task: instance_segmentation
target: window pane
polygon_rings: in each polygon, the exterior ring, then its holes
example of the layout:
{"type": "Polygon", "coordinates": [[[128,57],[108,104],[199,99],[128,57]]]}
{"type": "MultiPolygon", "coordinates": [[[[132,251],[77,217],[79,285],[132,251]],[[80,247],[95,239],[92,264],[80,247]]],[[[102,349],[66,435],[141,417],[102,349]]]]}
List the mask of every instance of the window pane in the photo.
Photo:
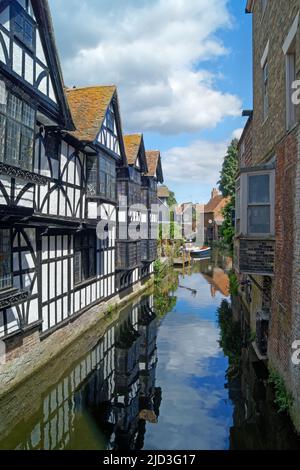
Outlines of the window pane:
{"type": "Polygon", "coordinates": [[[81,275],[82,268],[81,255],[81,251],[76,251],[75,254],[74,258],[74,262],[75,284],[80,283],[82,280],[82,273],[81,275]]]}
{"type": "Polygon", "coordinates": [[[20,122],[22,121],[22,101],[14,95],[10,94],[9,93],[8,103],[8,107],[7,111],[8,115],[9,116],[16,120],[20,122]]]}
{"type": "Polygon", "coordinates": [[[8,118],[7,122],[7,126],[6,149],[6,161],[10,164],[15,166],[19,166],[20,143],[21,130],[21,126],[8,118]]]}
{"type": "Polygon", "coordinates": [[[20,166],[21,167],[30,171],[32,170],[33,148],[34,144],[34,133],[28,129],[27,129],[23,127],[22,131],[21,140],[20,166]]]}
{"type": "Polygon", "coordinates": [[[261,175],[249,176],[248,178],[249,192],[249,196],[248,200],[249,204],[254,204],[259,203],[263,204],[270,203],[270,177],[267,173],[266,175],[261,175]]]}
{"type": "Polygon", "coordinates": [[[248,234],[267,234],[271,232],[270,227],[270,206],[250,206],[248,209],[248,234]]]}
{"type": "Polygon", "coordinates": [[[6,288],[12,286],[11,258],[11,252],[10,231],[7,229],[3,230],[0,230],[0,289],[6,288]]]}
{"type": "Polygon", "coordinates": [[[4,159],[4,154],[5,138],[5,134],[6,118],[2,115],[0,113],[0,161],[3,161],[4,159]]]}
{"type": "Polygon", "coordinates": [[[30,106],[25,103],[23,103],[23,113],[22,120],[23,124],[24,124],[32,129],[36,128],[35,127],[35,111],[30,106]]]}
{"type": "Polygon", "coordinates": [[[88,157],[87,162],[87,189],[88,195],[93,196],[91,195],[96,195],[97,191],[97,159],[94,157],[88,157]]]}
{"type": "Polygon", "coordinates": [[[6,114],[7,108],[7,95],[6,86],[4,81],[0,80],[0,111],[5,114],[6,114]]]}

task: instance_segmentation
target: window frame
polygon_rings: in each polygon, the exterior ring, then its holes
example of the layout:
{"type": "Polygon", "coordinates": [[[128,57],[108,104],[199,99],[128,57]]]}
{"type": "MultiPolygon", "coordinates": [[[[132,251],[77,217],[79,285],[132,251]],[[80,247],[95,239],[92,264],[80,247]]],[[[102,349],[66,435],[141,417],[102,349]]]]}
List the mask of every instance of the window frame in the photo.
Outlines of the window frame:
{"type": "Polygon", "coordinates": [[[34,52],[36,47],[36,25],[34,21],[31,17],[26,10],[24,10],[22,6],[15,1],[11,8],[10,19],[10,26],[13,36],[24,46],[31,52],[34,52]],[[26,41],[26,34],[25,30],[28,23],[32,28],[32,42],[26,41]],[[16,18],[18,15],[22,20],[22,33],[17,30],[16,25],[16,18]]]}
{"type": "Polygon", "coordinates": [[[78,286],[95,278],[97,274],[97,241],[96,232],[92,230],[84,230],[79,232],[74,235],[74,286],[78,286]],[[80,266],[80,270],[77,274],[76,269],[76,258],[79,254],[80,266]],[[93,270],[91,270],[90,261],[91,251],[93,251],[93,270]]]}
{"type": "Polygon", "coordinates": [[[275,236],[275,169],[266,169],[248,168],[247,170],[242,172],[237,180],[237,190],[240,183],[240,202],[236,201],[236,210],[240,203],[240,210],[236,212],[236,236],[245,236],[257,238],[269,238],[275,236]],[[262,176],[267,174],[269,177],[269,185],[270,203],[249,203],[249,177],[254,176],[262,176]],[[263,206],[261,207],[270,206],[270,232],[262,233],[257,232],[249,233],[249,207],[255,207],[257,206],[263,206]],[[239,220],[239,226],[237,225],[239,220]]]}
{"type": "Polygon", "coordinates": [[[35,136],[36,114],[36,108],[30,104],[16,93],[12,93],[10,89],[6,88],[6,103],[2,110],[0,107],[0,114],[3,119],[4,117],[3,136],[4,143],[3,148],[3,153],[0,157],[0,161],[11,166],[19,168],[26,171],[33,172],[35,152],[35,136]],[[18,160],[13,163],[12,158],[8,158],[8,137],[11,130],[11,126],[14,126],[19,129],[18,154],[18,160]],[[29,166],[21,164],[24,160],[22,150],[23,140],[28,132],[30,133],[32,138],[27,140],[31,142],[31,154],[30,159],[27,160],[29,166]],[[18,118],[9,113],[9,99],[14,98],[20,102],[20,118],[18,118]],[[32,111],[32,119],[33,123],[32,127],[27,123],[26,123],[24,118],[26,107],[32,111]]]}
{"type": "Polygon", "coordinates": [[[10,280],[9,284],[5,285],[6,286],[1,287],[2,284],[2,280],[0,276],[0,293],[2,293],[13,288],[13,256],[12,237],[12,230],[11,228],[3,227],[5,228],[0,228],[0,231],[7,231],[9,236],[9,254],[7,255],[10,259],[10,280]]]}

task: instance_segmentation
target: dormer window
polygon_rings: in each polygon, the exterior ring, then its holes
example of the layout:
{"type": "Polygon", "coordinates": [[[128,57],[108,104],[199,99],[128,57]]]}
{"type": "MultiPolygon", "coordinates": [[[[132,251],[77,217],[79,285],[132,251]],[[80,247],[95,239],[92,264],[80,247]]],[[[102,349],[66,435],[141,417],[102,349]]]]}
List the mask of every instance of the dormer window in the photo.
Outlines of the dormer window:
{"type": "Polygon", "coordinates": [[[18,5],[13,5],[15,6],[11,9],[12,13],[11,23],[13,32],[16,37],[25,45],[30,49],[33,50],[35,42],[35,27],[33,21],[22,7],[18,5]]]}
{"type": "Polygon", "coordinates": [[[114,118],[114,113],[113,108],[114,107],[110,106],[107,112],[106,121],[106,125],[107,129],[114,133],[114,123],[115,119],[114,118]]]}

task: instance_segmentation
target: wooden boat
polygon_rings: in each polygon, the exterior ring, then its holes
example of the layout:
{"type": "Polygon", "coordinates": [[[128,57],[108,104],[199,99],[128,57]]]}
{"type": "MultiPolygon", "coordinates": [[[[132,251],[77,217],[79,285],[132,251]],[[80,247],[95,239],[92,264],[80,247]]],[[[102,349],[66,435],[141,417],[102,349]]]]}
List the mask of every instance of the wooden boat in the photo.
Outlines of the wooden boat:
{"type": "Polygon", "coordinates": [[[192,257],[195,258],[202,259],[206,259],[210,257],[211,252],[211,248],[209,247],[205,247],[201,248],[194,248],[194,249],[190,251],[192,257]]]}

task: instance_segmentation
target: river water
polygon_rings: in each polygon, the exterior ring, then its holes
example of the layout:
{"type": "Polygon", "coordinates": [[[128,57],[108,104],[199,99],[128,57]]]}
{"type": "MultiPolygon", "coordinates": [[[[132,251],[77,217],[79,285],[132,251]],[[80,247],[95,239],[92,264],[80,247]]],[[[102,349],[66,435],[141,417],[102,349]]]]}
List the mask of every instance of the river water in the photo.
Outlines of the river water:
{"type": "Polygon", "coordinates": [[[251,351],[244,345],[245,319],[241,317],[239,307],[230,304],[228,273],[232,265],[229,256],[214,253],[212,259],[196,262],[184,271],[174,270],[164,277],[163,284],[114,316],[105,333],[90,332],[51,365],[25,383],[18,389],[0,401],[0,449],[120,449],[174,450],[279,449],[300,448],[300,444],[288,418],[278,414],[273,404],[272,392],[267,384],[267,376],[265,368],[253,359],[251,351]],[[239,366],[235,366],[237,353],[239,366]]]}

